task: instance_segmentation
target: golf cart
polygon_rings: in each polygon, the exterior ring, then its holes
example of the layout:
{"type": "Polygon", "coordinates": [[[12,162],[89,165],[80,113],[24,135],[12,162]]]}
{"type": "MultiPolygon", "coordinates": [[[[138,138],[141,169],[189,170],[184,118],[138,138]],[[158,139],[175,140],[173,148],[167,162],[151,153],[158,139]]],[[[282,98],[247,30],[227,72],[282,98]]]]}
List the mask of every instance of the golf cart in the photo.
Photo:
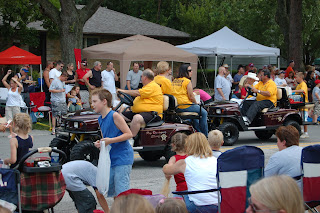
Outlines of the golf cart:
{"type": "MultiPolygon", "coordinates": [[[[208,112],[208,123],[209,129],[219,129],[224,134],[224,144],[230,146],[236,143],[238,139],[240,131],[254,131],[257,137],[262,140],[267,140],[272,137],[278,127],[284,125],[284,126],[291,125],[295,127],[301,135],[301,129],[300,125],[306,124],[299,110],[300,109],[307,106],[304,102],[297,105],[292,103],[288,96],[285,88],[277,88],[277,106],[263,109],[255,118],[249,126],[246,126],[240,111],[241,105],[235,102],[230,101],[216,102],[204,106],[208,112]]],[[[249,95],[254,95],[249,88],[246,98],[242,101],[245,101],[249,95]]]]}
{"type": "MultiPolygon", "coordinates": [[[[61,125],[61,128],[56,129],[56,137],[50,142],[50,147],[56,147],[65,152],[69,160],[86,160],[91,162],[96,165],[98,163],[99,153],[99,149],[94,146],[93,142],[101,138],[101,132],[99,128],[98,119],[100,115],[91,110],[83,110],[72,113],[67,116],[62,118],[63,125],[61,125]]],[[[144,126],[143,126],[134,140],[133,149],[138,152],[141,157],[147,161],[155,161],[159,159],[163,156],[168,160],[174,154],[171,150],[171,137],[178,132],[182,132],[188,134],[195,132],[192,126],[185,124],[172,122],[168,123],[163,120],[155,122],[152,120],[144,126]]],[[[120,99],[120,103],[116,106],[115,111],[119,111],[120,107],[126,105],[125,110],[134,104],[131,96],[121,92],[117,94],[120,99]]],[[[164,113],[169,107],[169,97],[164,94],[164,113]]],[[[154,113],[154,118],[156,118],[156,113],[154,113]]]]}

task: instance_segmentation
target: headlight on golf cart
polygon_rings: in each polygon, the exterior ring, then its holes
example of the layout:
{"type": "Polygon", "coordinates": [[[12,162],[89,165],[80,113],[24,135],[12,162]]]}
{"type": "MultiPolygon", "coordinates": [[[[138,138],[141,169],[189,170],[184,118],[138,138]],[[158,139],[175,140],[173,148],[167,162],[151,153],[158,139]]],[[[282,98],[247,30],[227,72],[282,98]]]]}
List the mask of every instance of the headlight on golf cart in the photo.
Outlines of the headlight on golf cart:
{"type": "Polygon", "coordinates": [[[223,113],[223,109],[219,108],[217,109],[216,110],[216,114],[222,114],[223,113]]]}
{"type": "Polygon", "coordinates": [[[79,123],[78,122],[74,122],[74,128],[78,128],[79,127],[79,123]]]}

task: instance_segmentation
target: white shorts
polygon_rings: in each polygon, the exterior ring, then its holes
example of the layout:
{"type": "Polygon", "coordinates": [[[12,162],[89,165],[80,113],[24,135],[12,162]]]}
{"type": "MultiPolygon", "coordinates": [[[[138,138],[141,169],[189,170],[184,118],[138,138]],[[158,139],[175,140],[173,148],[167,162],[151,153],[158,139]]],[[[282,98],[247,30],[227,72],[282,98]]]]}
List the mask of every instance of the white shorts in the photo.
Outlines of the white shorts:
{"type": "Polygon", "coordinates": [[[21,112],[20,106],[6,106],[5,109],[5,116],[7,120],[7,121],[12,120],[13,120],[14,115],[15,115],[21,112]]]}

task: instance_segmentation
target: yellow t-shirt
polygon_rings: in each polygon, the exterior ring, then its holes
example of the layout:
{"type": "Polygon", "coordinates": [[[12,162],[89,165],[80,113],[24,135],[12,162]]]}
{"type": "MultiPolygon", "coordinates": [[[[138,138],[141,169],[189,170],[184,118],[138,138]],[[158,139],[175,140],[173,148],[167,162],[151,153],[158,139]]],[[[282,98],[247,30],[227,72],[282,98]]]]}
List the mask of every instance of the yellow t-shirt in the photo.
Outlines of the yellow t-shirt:
{"type": "Polygon", "coordinates": [[[163,76],[158,75],[158,76],[155,77],[154,80],[161,88],[163,94],[167,94],[171,95],[172,93],[172,85],[170,80],[163,76]]]}
{"type": "Polygon", "coordinates": [[[139,90],[140,96],[136,97],[131,108],[133,113],[148,112],[154,111],[158,112],[158,114],[162,119],[163,107],[163,95],[161,89],[159,85],[153,81],[152,81],[140,89],[139,90]]]}
{"type": "MultiPolygon", "coordinates": [[[[192,81],[187,78],[183,77],[184,78],[176,78],[172,83],[172,95],[174,95],[176,97],[178,104],[192,104],[192,103],[189,98],[188,95],[187,89],[187,85],[192,81]]],[[[185,106],[179,106],[180,109],[184,109],[190,107],[187,105],[185,106]]]]}
{"type": "Polygon", "coordinates": [[[270,80],[265,83],[265,85],[262,81],[258,81],[260,82],[254,86],[257,89],[261,91],[267,91],[269,92],[271,96],[270,97],[261,95],[262,94],[257,93],[257,95],[256,100],[259,101],[265,100],[269,100],[276,105],[277,99],[277,87],[275,83],[271,78],[270,80]]]}
{"type": "Polygon", "coordinates": [[[295,90],[303,90],[305,94],[305,103],[309,102],[308,101],[308,89],[307,85],[303,80],[296,88],[295,90]]]}

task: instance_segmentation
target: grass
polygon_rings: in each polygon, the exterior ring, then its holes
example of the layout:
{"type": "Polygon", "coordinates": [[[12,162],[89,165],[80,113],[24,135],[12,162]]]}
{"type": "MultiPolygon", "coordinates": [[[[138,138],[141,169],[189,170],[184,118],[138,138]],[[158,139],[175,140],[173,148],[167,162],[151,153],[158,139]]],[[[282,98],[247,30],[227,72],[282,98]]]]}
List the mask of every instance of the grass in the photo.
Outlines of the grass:
{"type": "Polygon", "coordinates": [[[38,117],[37,121],[38,122],[33,124],[33,129],[40,130],[45,130],[49,131],[50,129],[49,120],[47,119],[41,118],[39,119],[38,117]]]}

